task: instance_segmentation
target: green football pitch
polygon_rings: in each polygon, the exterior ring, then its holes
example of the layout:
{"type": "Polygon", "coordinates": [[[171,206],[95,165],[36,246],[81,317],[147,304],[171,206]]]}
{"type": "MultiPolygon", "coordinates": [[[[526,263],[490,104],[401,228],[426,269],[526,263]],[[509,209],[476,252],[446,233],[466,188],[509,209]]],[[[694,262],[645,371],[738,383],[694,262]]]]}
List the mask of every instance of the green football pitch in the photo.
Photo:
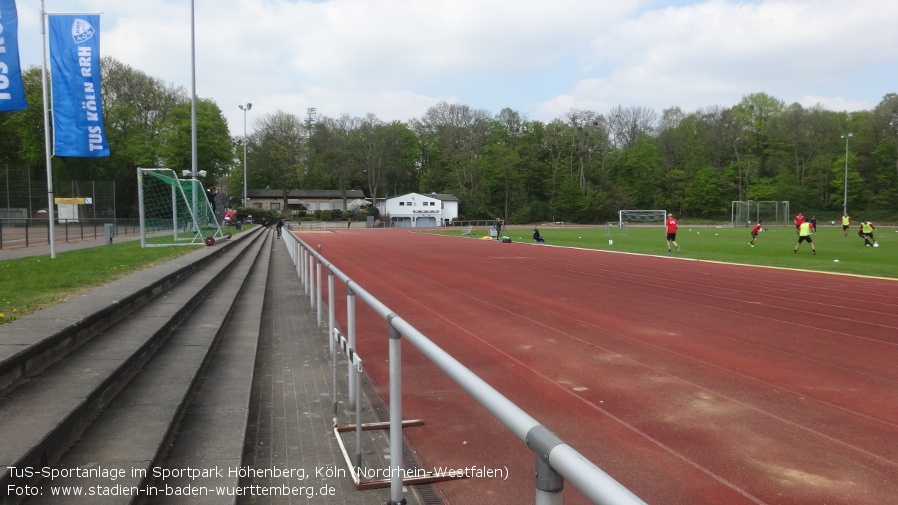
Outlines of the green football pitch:
{"type": "MultiPolygon", "coordinates": [[[[750,228],[713,227],[681,225],[676,236],[682,252],[671,251],[672,256],[701,260],[883,277],[898,278],[898,229],[881,227],[875,233],[880,248],[865,247],[863,239],[858,237],[856,227],[852,227],[847,238],[839,226],[820,227],[813,239],[818,255],[814,257],[808,243],[803,243],[795,255],[793,250],[797,242],[796,230],[791,227],[768,227],[760,233],[754,248],[750,246],[750,228]]],[[[630,227],[625,235],[618,229],[612,229],[609,236],[605,227],[562,227],[541,226],[540,231],[546,242],[538,245],[574,247],[653,255],[668,255],[664,227],[630,227]]],[[[503,234],[515,242],[533,243],[532,228],[512,228],[503,229],[503,234]]],[[[487,227],[473,229],[473,239],[482,239],[488,232],[487,227]]],[[[461,235],[459,230],[450,228],[442,233],[461,235]]]]}

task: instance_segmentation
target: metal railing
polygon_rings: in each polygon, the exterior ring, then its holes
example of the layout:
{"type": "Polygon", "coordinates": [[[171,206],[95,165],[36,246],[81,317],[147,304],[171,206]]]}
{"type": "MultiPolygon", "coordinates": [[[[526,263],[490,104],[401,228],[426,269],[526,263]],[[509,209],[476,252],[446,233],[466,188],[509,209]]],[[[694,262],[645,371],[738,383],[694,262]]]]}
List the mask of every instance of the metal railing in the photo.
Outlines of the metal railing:
{"type": "MultiPolygon", "coordinates": [[[[309,245],[292,234],[284,234],[292,260],[306,292],[310,297],[310,308],[317,313],[317,325],[323,325],[322,267],[328,272],[328,334],[332,359],[336,359],[332,336],[335,328],[334,295],[335,277],[345,284],[347,296],[347,319],[348,347],[354,351],[356,347],[355,316],[355,297],[360,298],[387,323],[389,343],[389,379],[390,500],[387,504],[396,505],[403,503],[403,486],[401,358],[401,338],[405,338],[508,429],[534,453],[536,472],[535,486],[536,490],[535,501],[537,505],[561,505],[564,480],[568,481],[594,504],[617,505],[645,504],[644,502],[553,433],[442,349],[346,275],[309,245]]],[[[349,402],[355,402],[358,373],[350,361],[348,365],[349,402]]]]}

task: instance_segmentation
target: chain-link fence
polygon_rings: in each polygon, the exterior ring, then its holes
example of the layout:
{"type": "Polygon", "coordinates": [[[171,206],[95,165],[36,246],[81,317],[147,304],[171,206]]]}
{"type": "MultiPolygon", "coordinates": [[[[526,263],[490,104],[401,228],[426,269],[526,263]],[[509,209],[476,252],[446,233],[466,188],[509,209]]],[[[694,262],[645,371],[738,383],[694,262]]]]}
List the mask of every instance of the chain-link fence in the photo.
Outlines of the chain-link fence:
{"type": "MultiPolygon", "coordinates": [[[[20,218],[39,217],[41,211],[46,212],[48,208],[48,191],[46,179],[41,180],[35,169],[26,166],[0,165],[0,218],[20,218]]],[[[69,199],[69,205],[77,205],[76,209],[69,211],[75,213],[65,218],[70,219],[84,218],[88,219],[113,218],[117,216],[116,210],[115,181],[71,181],[71,182],[54,182],[54,199],[69,199]]]]}
{"type": "MultiPolygon", "coordinates": [[[[44,170],[26,166],[0,165],[0,249],[48,242],[49,228],[48,195],[47,180],[40,178],[44,170]]],[[[116,223],[118,234],[126,234],[131,221],[117,220],[116,189],[114,181],[67,181],[54,183],[55,216],[57,226],[55,236],[58,241],[82,240],[97,237],[97,229],[102,238],[104,223],[116,223]]]]}

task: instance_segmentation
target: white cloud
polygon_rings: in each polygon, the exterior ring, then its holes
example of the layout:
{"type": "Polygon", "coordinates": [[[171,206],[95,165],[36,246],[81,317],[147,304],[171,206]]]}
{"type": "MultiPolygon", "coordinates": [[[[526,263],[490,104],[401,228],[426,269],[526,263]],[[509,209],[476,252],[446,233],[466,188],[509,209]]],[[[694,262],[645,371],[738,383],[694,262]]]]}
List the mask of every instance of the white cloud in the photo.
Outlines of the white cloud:
{"type": "MultiPolygon", "coordinates": [[[[197,95],[217,101],[236,134],[242,134],[243,114],[236,105],[253,102],[249,120],[280,109],[303,117],[310,106],[327,116],[376,114],[385,121],[416,118],[440,100],[455,101],[496,113],[508,106],[534,119],[548,121],[574,107],[603,113],[617,104],[663,108],[676,105],[688,110],[715,105],[733,105],[748,93],[764,92],[782,100],[856,111],[874,106],[885,93],[895,92],[898,33],[891,25],[898,16],[898,4],[861,0],[850,4],[828,0],[737,1],[644,0],[638,3],[609,0],[559,0],[552,2],[493,0],[340,0],[319,1],[253,0],[196,0],[197,95]]],[[[186,0],[45,0],[48,12],[102,11],[102,52],[151,75],[190,90],[190,2],[186,0]]],[[[23,64],[38,64],[41,52],[35,5],[18,3],[23,64]]]]}

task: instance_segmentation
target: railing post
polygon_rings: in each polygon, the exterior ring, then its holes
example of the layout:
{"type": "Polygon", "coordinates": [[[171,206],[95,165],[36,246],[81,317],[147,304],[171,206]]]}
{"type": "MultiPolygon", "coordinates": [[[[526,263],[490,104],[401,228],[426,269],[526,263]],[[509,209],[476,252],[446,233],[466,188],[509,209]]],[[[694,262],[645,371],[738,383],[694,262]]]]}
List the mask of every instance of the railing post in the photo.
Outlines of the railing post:
{"type": "Polygon", "coordinates": [[[303,274],[302,276],[304,293],[308,294],[308,289],[309,276],[308,269],[310,252],[307,248],[303,248],[303,257],[302,268],[303,274]]]}
{"type": "Polygon", "coordinates": [[[547,463],[543,459],[540,455],[535,455],[535,462],[536,471],[535,476],[535,484],[536,490],[535,505],[561,505],[563,501],[562,493],[564,485],[564,478],[547,463]]]}
{"type": "Polygon", "coordinates": [[[387,505],[405,505],[406,501],[403,497],[402,491],[403,487],[402,426],[402,401],[401,378],[401,334],[391,325],[395,314],[391,314],[386,318],[389,325],[389,382],[390,436],[390,465],[391,473],[390,499],[387,505]]]}
{"type": "MultiPolygon", "coordinates": [[[[331,269],[328,269],[328,317],[329,325],[328,327],[329,335],[333,335],[335,324],[335,293],[334,295],[335,275],[331,269]]],[[[335,346],[333,338],[330,338],[329,350],[331,358],[334,359],[335,346]]]]}
{"type": "Polygon", "coordinates": [[[296,254],[293,258],[293,264],[296,265],[296,276],[299,277],[299,282],[301,285],[303,281],[302,276],[302,256],[305,249],[299,242],[296,242],[296,254]]]}
{"type": "Polygon", "coordinates": [[[316,326],[320,328],[323,322],[322,311],[322,305],[321,301],[322,293],[321,259],[321,247],[319,244],[318,249],[318,256],[316,259],[316,288],[317,288],[315,297],[316,301],[317,313],[316,326]]]}
{"type": "Polygon", "coordinates": [[[535,478],[536,496],[536,505],[561,505],[564,482],[563,477],[549,464],[549,455],[556,446],[564,445],[564,441],[541,424],[532,428],[526,435],[526,444],[534,452],[536,472],[535,478]]]}
{"type": "Polygon", "coordinates": [[[305,274],[305,268],[306,248],[301,246],[297,260],[297,269],[303,290],[305,290],[306,283],[305,274]]]}
{"type": "MultiPolygon", "coordinates": [[[[356,328],[355,305],[355,294],[347,281],[347,336],[349,348],[357,349],[356,342],[356,328]]],[[[350,361],[348,363],[348,398],[350,408],[354,408],[356,404],[356,392],[358,381],[358,374],[350,361]]]]}
{"type": "Polygon", "coordinates": [[[310,306],[311,310],[315,311],[317,302],[316,298],[318,277],[317,279],[316,275],[318,268],[318,257],[311,253],[310,258],[310,289],[309,293],[310,301],[310,306]]]}

